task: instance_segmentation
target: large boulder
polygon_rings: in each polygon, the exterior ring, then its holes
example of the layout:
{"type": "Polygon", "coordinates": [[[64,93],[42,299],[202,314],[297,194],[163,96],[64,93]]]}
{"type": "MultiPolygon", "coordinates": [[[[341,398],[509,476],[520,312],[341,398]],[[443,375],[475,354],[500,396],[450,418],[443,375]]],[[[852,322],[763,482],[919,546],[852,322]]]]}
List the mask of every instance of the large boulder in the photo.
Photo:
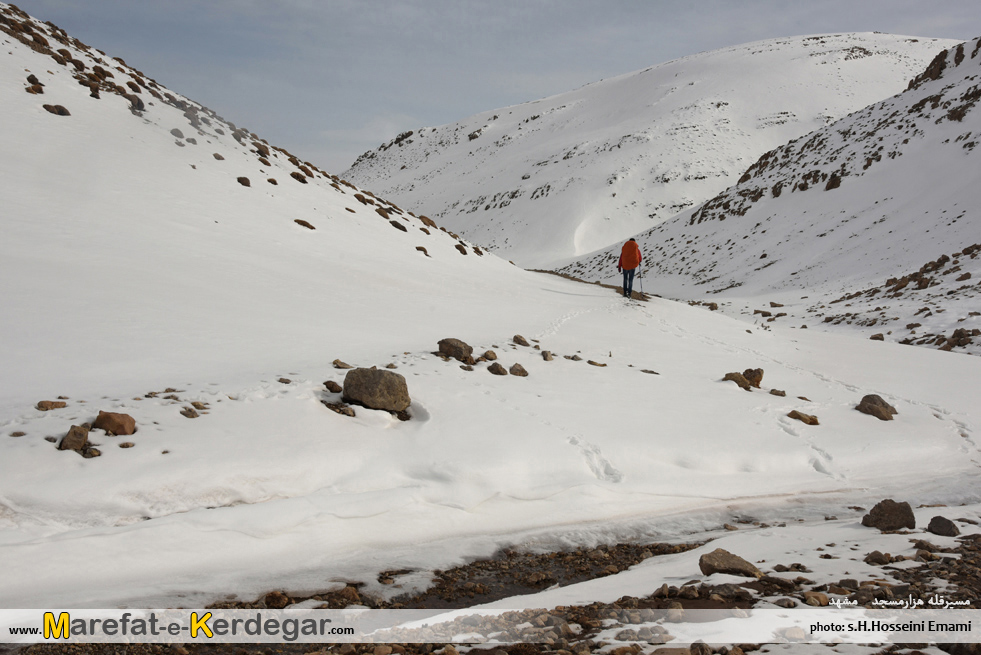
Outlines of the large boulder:
{"type": "Polygon", "coordinates": [[[473,352],[473,348],[463,341],[455,338],[446,338],[438,341],[439,352],[459,361],[464,361],[471,356],[473,352]]]}
{"type": "Polygon", "coordinates": [[[863,397],[860,403],[856,407],[857,410],[863,413],[871,415],[881,420],[893,420],[893,415],[898,413],[896,409],[879,396],[874,394],[870,394],[863,397]]]}
{"type": "Polygon", "coordinates": [[[369,408],[397,412],[405,411],[411,403],[405,378],[401,375],[385,369],[367,368],[353,368],[346,374],[343,385],[343,394],[342,399],[347,402],[357,403],[369,408]]]}
{"type": "Polygon", "coordinates": [[[699,560],[699,568],[704,575],[710,575],[714,573],[721,573],[759,579],[764,575],[756,566],[746,560],[723,549],[719,548],[709,553],[702,555],[699,560]]]}
{"type": "Polygon", "coordinates": [[[915,529],[915,518],[911,506],[906,502],[898,503],[891,499],[886,499],[876,504],[869,513],[862,517],[862,526],[877,528],[881,531],[893,531],[905,528],[910,529],[915,529]]]}
{"type": "Polygon", "coordinates": [[[927,532],[941,536],[954,537],[961,535],[959,529],[954,522],[942,516],[937,515],[932,518],[927,528],[927,532]]]}
{"type": "Polygon", "coordinates": [[[128,414],[100,411],[98,416],[93,424],[93,429],[103,429],[108,433],[114,435],[131,435],[135,433],[136,429],[136,423],[134,418],[128,414]]]}

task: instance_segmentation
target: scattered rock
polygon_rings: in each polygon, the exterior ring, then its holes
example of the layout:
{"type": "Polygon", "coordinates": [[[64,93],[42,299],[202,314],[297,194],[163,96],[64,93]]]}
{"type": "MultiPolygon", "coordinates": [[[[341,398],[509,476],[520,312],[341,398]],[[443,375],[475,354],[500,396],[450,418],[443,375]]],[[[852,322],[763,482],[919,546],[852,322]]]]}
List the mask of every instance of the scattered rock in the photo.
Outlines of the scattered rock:
{"type": "Polygon", "coordinates": [[[392,363],[390,363],[385,366],[386,369],[396,369],[398,368],[396,364],[392,363]]]}
{"type": "Polygon", "coordinates": [[[464,364],[460,366],[461,369],[469,372],[474,370],[473,366],[468,364],[464,364]]]}
{"type": "Polygon", "coordinates": [[[342,393],[342,387],[336,382],[332,380],[324,381],[324,384],[327,390],[333,393],[342,393]]]}
{"type": "Polygon", "coordinates": [[[884,341],[884,335],[881,333],[876,333],[876,334],[871,335],[870,340],[884,341]]]}
{"type": "Polygon", "coordinates": [[[724,375],[723,381],[733,381],[741,388],[747,391],[752,391],[752,384],[747,380],[743,374],[738,372],[731,372],[724,375]]]}
{"type": "Polygon", "coordinates": [[[418,246],[417,245],[416,250],[422,252],[425,256],[430,257],[426,248],[422,246],[418,246]]]}
{"type": "Polygon", "coordinates": [[[699,567],[703,575],[710,575],[716,573],[722,573],[760,579],[764,574],[754,565],[740,557],[720,548],[699,557],[699,567]]]}
{"type": "Polygon", "coordinates": [[[599,363],[595,361],[591,360],[587,360],[587,363],[594,366],[601,367],[605,367],[608,365],[604,363],[599,363]]]}
{"type": "Polygon", "coordinates": [[[290,602],[289,596],[280,591],[274,591],[269,593],[264,597],[264,601],[267,608],[274,609],[284,609],[290,602]]]}
{"type": "Polygon", "coordinates": [[[574,361],[582,361],[582,358],[577,354],[573,354],[575,355],[569,355],[563,356],[567,359],[574,361]]]}
{"type": "Polygon", "coordinates": [[[941,536],[952,537],[960,536],[959,528],[950,520],[942,516],[936,516],[931,519],[927,529],[928,532],[941,536]]]}
{"type": "Polygon", "coordinates": [[[510,374],[521,377],[526,377],[529,375],[522,365],[516,362],[509,370],[510,374]]]}
{"type": "Polygon", "coordinates": [[[491,350],[487,350],[482,356],[485,360],[490,361],[497,361],[497,355],[495,351],[491,350]]]}
{"type": "Polygon", "coordinates": [[[661,375],[659,373],[651,370],[646,369],[642,369],[641,372],[646,374],[659,375],[661,375]]]}
{"type": "Polygon", "coordinates": [[[824,607],[829,605],[829,599],[827,595],[821,592],[811,591],[805,591],[803,594],[804,600],[807,605],[824,607]]]}
{"type": "Polygon", "coordinates": [[[331,403],[325,400],[321,401],[327,408],[339,414],[351,417],[355,417],[355,410],[344,403],[331,403]]]}
{"type": "Polygon", "coordinates": [[[85,458],[93,458],[101,456],[101,451],[96,448],[92,447],[88,447],[83,450],[79,453],[85,458]]]}
{"type": "Polygon", "coordinates": [[[49,442],[54,443],[58,441],[57,437],[49,436],[45,436],[44,439],[49,442]]]}
{"type": "Polygon", "coordinates": [[[136,423],[134,418],[127,414],[100,411],[93,425],[93,429],[101,429],[112,435],[131,435],[135,433],[136,429],[136,423]]]}
{"type": "Polygon", "coordinates": [[[751,385],[756,388],[760,388],[760,384],[763,378],[763,369],[758,368],[756,369],[747,369],[743,372],[743,376],[749,383],[751,385]]]}
{"type": "Polygon", "coordinates": [[[875,549],[864,558],[864,562],[871,565],[880,566],[891,563],[892,559],[891,557],[875,549]]]}
{"type": "Polygon", "coordinates": [[[870,394],[863,397],[861,401],[856,407],[857,410],[863,413],[871,415],[883,421],[889,420],[893,420],[893,415],[898,413],[896,409],[879,396],[874,394],[870,394]]]}
{"type": "Polygon", "coordinates": [[[42,107],[50,113],[60,116],[71,116],[70,112],[63,106],[59,105],[52,105],[46,104],[42,107]]]}
{"type": "Polygon", "coordinates": [[[769,393],[772,395],[781,397],[785,397],[786,396],[786,392],[782,390],[775,389],[771,389],[769,393]]]}
{"type": "Polygon", "coordinates": [[[352,369],[356,367],[354,367],[336,358],[332,363],[335,369],[352,369]]]}
{"type": "Polygon", "coordinates": [[[217,153],[213,153],[213,156],[215,160],[222,161],[225,159],[221,154],[217,153]]]}
{"type": "Polygon", "coordinates": [[[123,442],[119,444],[119,447],[125,449],[131,448],[135,446],[134,442],[130,442],[126,441],[128,442],[123,442]]]}
{"type": "Polygon", "coordinates": [[[454,338],[445,338],[438,342],[439,348],[439,352],[459,361],[463,362],[473,354],[473,348],[461,340],[454,338]]]}
{"type": "Polygon", "coordinates": [[[544,361],[552,361],[555,359],[554,358],[551,352],[547,350],[543,351],[542,352],[542,356],[544,361]]]}
{"type": "Polygon", "coordinates": [[[798,420],[808,425],[819,425],[818,419],[816,416],[803,413],[796,410],[793,410],[786,415],[789,417],[798,420]]]}
{"type": "Polygon", "coordinates": [[[283,377],[282,377],[278,379],[279,383],[288,385],[291,384],[291,379],[283,377]]]}
{"type": "Polygon", "coordinates": [[[512,340],[516,344],[522,346],[526,346],[526,347],[530,345],[528,341],[524,337],[520,335],[515,335],[512,340]]]}
{"type": "Polygon", "coordinates": [[[192,407],[184,407],[180,413],[184,416],[188,418],[195,418],[199,417],[198,412],[192,407]]]}
{"type": "Polygon", "coordinates": [[[881,531],[892,531],[904,528],[915,529],[915,518],[911,506],[906,502],[898,503],[891,499],[886,499],[876,504],[862,519],[862,526],[877,528],[881,531]]]}
{"type": "Polygon", "coordinates": [[[14,431],[9,434],[10,437],[12,437],[16,438],[26,436],[26,433],[22,431],[14,431]]]}
{"type": "Polygon", "coordinates": [[[495,362],[489,366],[487,370],[491,373],[495,375],[507,375],[508,371],[499,363],[495,362]]]}
{"type": "Polygon", "coordinates": [[[311,230],[317,229],[311,224],[307,221],[303,219],[294,219],[294,222],[301,226],[305,227],[311,230]]]}
{"type": "Polygon", "coordinates": [[[184,135],[181,130],[177,128],[173,128],[170,132],[170,134],[179,139],[183,139],[184,135]]]}
{"type": "Polygon", "coordinates": [[[400,412],[406,410],[411,403],[405,378],[400,374],[380,369],[356,368],[351,370],[346,374],[343,386],[343,400],[360,404],[372,409],[400,412]]]}
{"type": "Polygon", "coordinates": [[[251,183],[248,177],[241,176],[243,177],[238,177],[237,180],[240,184],[246,187],[250,187],[251,183]]]}
{"type": "Polygon", "coordinates": [[[49,411],[55,409],[65,408],[67,405],[67,403],[60,401],[54,401],[42,400],[37,403],[36,408],[41,411],[49,411]]]}
{"type": "Polygon", "coordinates": [[[63,437],[58,447],[59,450],[68,450],[81,451],[87,447],[88,443],[88,429],[82,426],[72,425],[65,437],[63,437]]]}

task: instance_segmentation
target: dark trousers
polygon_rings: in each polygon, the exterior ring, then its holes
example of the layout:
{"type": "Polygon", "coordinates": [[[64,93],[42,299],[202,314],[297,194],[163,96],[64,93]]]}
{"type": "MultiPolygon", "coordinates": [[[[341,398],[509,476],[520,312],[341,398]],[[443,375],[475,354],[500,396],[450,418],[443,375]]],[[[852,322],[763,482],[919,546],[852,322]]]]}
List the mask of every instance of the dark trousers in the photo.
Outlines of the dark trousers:
{"type": "Polygon", "coordinates": [[[625,269],[622,271],[623,275],[623,281],[624,297],[630,297],[632,293],[632,285],[636,269],[625,269]]]}

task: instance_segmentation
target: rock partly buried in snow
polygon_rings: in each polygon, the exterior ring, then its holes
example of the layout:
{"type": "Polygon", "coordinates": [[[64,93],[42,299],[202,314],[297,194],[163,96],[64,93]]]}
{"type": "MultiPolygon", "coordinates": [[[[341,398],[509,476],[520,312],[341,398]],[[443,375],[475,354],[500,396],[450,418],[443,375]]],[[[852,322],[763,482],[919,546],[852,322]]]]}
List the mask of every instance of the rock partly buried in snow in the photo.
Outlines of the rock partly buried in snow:
{"type": "Polygon", "coordinates": [[[510,374],[515,376],[526,377],[529,375],[528,373],[521,364],[515,363],[509,370],[510,374]]]}
{"type": "Polygon", "coordinates": [[[786,415],[793,419],[799,420],[807,425],[819,425],[818,419],[816,416],[803,413],[796,410],[793,410],[786,415]]]}
{"type": "Polygon", "coordinates": [[[782,390],[775,389],[771,389],[769,393],[772,395],[781,397],[785,397],[786,396],[786,392],[782,390]]]}
{"type": "Polygon", "coordinates": [[[41,411],[49,411],[55,409],[65,408],[68,405],[63,401],[54,401],[42,400],[37,403],[36,408],[41,411]]]}
{"type": "Polygon", "coordinates": [[[58,447],[59,450],[70,450],[81,451],[87,447],[88,443],[88,429],[82,426],[72,425],[65,437],[61,441],[58,447]]]}
{"type": "Polygon", "coordinates": [[[878,395],[870,394],[863,397],[861,401],[856,407],[857,410],[863,413],[871,415],[883,421],[889,420],[893,420],[893,415],[898,414],[897,410],[878,395]]]}
{"type": "Polygon", "coordinates": [[[494,362],[489,366],[487,370],[491,373],[495,375],[507,375],[508,371],[500,363],[494,362]]]}
{"type": "Polygon", "coordinates": [[[544,361],[552,361],[555,359],[554,358],[551,352],[547,350],[543,351],[542,352],[542,356],[544,361]]]}
{"type": "Polygon", "coordinates": [[[331,364],[337,369],[353,369],[354,367],[336,358],[331,364]]]}
{"type": "Polygon", "coordinates": [[[752,386],[742,373],[736,372],[731,372],[724,375],[723,381],[733,381],[741,388],[747,391],[752,391],[752,386]]]}
{"type": "Polygon", "coordinates": [[[439,352],[459,361],[464,362],[473,354],[473,348],[463,341],[455,338],[446,338],[438,341],[439,352]]]}
{"type": "Polygon", "coordinates": [[[400,412],[406,410],[411,403],[405,378],[401,375],[388,370],[371,368],[354,368],[347,373],[343,385],[343,401],[358,403],[372,409],[400,412]]]}
{"type": "Polygon", "coordinates": [[[526,347],[530,345],[528,341],[524,337],[520,335],[515,335],[512,340],[516,344],[522,346],[526,346],[526,347]]]}
{"type": "Polygon", "coordinates": [[[488,361],[494,361],[497,359],[497,355],[495,351],[491,350],[487,350],[483,355],[483,358],[488,361]]]}
{"type": "Polygon", "coordinates": [[[891,499],[886,499],[876,504],[869,513],[862,517],[862,526],[877,528],[881,531],[893,531],[905,528],[915,529],[915,518],[911,506],[906,502],[898,503],[891,499]]]}
{"type": "Polygon", "coordinates": [[[336,382],[332,380],[324,381],[324,384],[327,390],[333,393],[342,393],[342,387],[336,382]]]}
{"type": "Polygon", "coordinates": [[[750,385],[756,388],[760,388],[764,373],[763,369],[759,368],[755,369],[746,369],[743,373],[743,377],[748,381],[750,385]]]}
{"type": "Polygon", "coordinates": [[[699,567],[703,575],[708,575],[720,573],[760,579],[764,574],[754,565],[746,560],[723,549],[719,548],[710,553],[704,554],[699,558],[699,567]]]}
{"type": "Polygon", "coordinates": [[[870,340],[884,341],[884,334],[880,333],[877,333],[870,336],[870,340]]]}
{"type": "Polygon", "coordinates": [[[100,411],[98,416],[93,424],[93,429],[101,429],[112,435],[131,435],[135,433],[136,429],[136,423],[134,418],[128,414],[100,411]]]}
{"type": "Polygon", "coordinates": [[[931,520],[927,528],[928,532],[941,536],[952,537],[960,536],[959,528],[950,520],[942,516],[934,516],[931,520]]]}

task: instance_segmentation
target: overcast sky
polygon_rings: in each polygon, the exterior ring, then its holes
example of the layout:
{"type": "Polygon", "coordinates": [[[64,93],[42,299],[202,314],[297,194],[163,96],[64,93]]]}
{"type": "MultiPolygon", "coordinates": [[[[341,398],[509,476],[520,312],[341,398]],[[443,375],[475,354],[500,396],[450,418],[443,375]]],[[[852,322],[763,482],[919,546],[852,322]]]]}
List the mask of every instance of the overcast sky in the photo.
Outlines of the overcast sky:
{"type": "Polygon", "coordinates": [[[121,58],[160,83],[207,106],[229,120],[331,172],[342,173],[357,156],[406,130],[457,121],[476,113],[560,93],[600,79],[644,68],[689,54],[762,39],[805,34],[876,31],[915,36],[966,39],[981,36],[981,2],[974,0],[747,0],[17,0],[18,6],[42,20],[49,20],[89,45],[121,58]]]}

